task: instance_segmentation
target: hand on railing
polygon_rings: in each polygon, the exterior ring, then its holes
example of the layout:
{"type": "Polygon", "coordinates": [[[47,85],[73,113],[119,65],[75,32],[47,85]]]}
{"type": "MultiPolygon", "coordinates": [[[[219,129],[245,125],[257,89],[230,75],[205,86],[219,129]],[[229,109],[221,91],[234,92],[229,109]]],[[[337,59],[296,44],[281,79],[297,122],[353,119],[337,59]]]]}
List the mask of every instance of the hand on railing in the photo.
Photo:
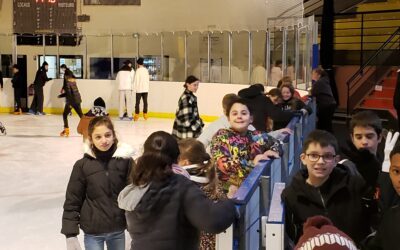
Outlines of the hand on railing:
{"type": "Polygon", "coordinates": [[[271,150],[267,150],[269,151],[266,151],[262,154],[256,155],[256,156],[253,161],[254,163],[254,165],[256,165],[261,161],[265,161],[267,160],[280,158],[279,153],[275,151],[271,150]]]}
{"type": "Polygon", "coordinates": [[[230,199],[234,198],[233,197],[236,193],[238,189],[239,188],[235,185],[230,185],[228,190],[227,197],[230,199]]]}

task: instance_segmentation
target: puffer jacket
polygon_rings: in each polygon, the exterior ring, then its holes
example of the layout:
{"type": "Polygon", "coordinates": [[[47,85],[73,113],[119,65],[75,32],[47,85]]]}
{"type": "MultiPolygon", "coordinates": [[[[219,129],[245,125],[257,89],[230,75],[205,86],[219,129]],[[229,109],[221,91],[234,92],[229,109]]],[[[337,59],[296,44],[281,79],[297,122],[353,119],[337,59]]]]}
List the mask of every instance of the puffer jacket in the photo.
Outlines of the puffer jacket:
{"type": "Polygon", "coordinates": [[[80,104],[82,101],[80,93],[78,89],[76,81],[74,78],[71,78],[66,81],[65,92],[67,102],[71,103],[72,104],[80,104]]]}
{"type": "Polygon", "coordinates": [[[131,250],[194,250],[199,249],[199,234],[201,230],[211,233],[220,233],[231,225],[235,218],[235,210],[233,201],[229,200],[214,202],[208,199],[198,186],[187,178],[181,175],[174,174],[161,182],[154,182],[147,186],[139,188],[131,185],[127,186],[121,193],[118,199],[118,203],[121,208],[127,210],[126,215],[128,230],[132,239],[131,246],[131,250]]]}
{"type": "Polygon", "coordinates": [[[362,199],[364,194],[366,185],[364,179],[359,176],[350,174],[348,170],[345,166],[338,164],[333,170],[328,179],[321,187],[317,188],[305,183],[308,176],[307,169],[300,170],[294,177],[290,185],[282,192],[282,200],[285,206],[285,218],[286,232],[291,240],[296,243],[302,234],[302,225],[308,218],[317,215],[322,215],[328,217],[336,227],[344,232],[352,238],[357,245],[370,233],[370,227],[368,218],[366,217],[367,211],[364,206],[362,199]]]}
{"type": "Polygon", "coordinates": [[[66,197],[62,219],[62,226],[61,233],[66,235],[67,237],[74,236],[79,234],[79,226],[86,234],[94,234],[109,233],[126,229],[126,223],[124,211],[118,208],[117,201],[118,194],[127,185],[127,179],[132,163],[132,158],[134,151],[130,145],[119,143],[111,159],[107,165],[95,157],[89,145],[85,144],[85,153],[84,157],[76,162],[73,168],[66,192],[66,197]]]}

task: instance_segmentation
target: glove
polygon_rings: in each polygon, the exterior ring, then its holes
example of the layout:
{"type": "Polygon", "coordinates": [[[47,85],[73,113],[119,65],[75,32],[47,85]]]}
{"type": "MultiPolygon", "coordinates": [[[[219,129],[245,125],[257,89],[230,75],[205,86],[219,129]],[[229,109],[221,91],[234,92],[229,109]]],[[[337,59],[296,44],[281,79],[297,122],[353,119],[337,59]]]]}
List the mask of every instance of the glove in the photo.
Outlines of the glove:
{"type": "Polygon", "coordinates": [[[393,136],[392,132],[388,132],[385,143],[384,154],[384,161],[382,167],[382,172],[389,172],[390,162],[390,154],[394,147],[396,143],[399,136],[399,132],[395,132],[393,136]]]}
{"type": "Polygon", "coordinates": [[[69,237],[71,238],[66,238],[66,240],[67,250],[82,250],[82,249],[79,242],[77,237],[69,237]]]}
{"type": "Polygon", "coordinates": [[[368,149],[357,149],[352,142],[348,141],[348,148],[342,148],[343,153],[349,157],[348,159],[352,161],[356,166],[357,170],[361,175],[369,186],[375,187],[381,166],[378,160],[375,155],[371,153],[368,149]]]}

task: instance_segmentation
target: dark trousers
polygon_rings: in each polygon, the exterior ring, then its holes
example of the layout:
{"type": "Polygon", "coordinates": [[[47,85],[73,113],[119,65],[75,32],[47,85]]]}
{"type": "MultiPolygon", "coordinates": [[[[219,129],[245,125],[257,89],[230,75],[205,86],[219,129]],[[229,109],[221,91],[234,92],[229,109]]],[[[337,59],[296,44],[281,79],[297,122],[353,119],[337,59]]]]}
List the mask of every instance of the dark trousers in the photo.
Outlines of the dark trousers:
{"type": "Polygon", "coordinates": [[[14,98],[15,102],[14,105],[15,107],[15,111],[19,111],[17,110],[21,109],[21,103],[22,89],[20,88],[14,88],[14,98]]]}
{"type": "Polygon", "coordinates": [[[324,130],[329,131],[327,132],[333,133],[332,122],[333,116],[336,109],[336,105],[331,105],[327,106],[323,106],[317,107],[317,129],[324,130]]]}
{"type": "Polygon", "coordinates": [[[73,108],[80,118],[83,116],[82,110],[81,109],[81,105],[79,104],[72,104],[68,102],[66,102],[64,109],[63,116],[64,128],[69,128],[68,123],[68,116],[72,109],[73,108]]]}
{"type": "Polygon", "coordinates": [[[139,114],[140,113],[139,108],[140,103],[140,99],[143,98],[143,113],[147,113],[148,105],[147,100],[148,94],[147,92],[145,93],[136,93],[136,97],[135,110],[135,114],[139,114]]]}
{"type": "Polygon", "coordinates": [[[34,96],[30,109],[35,112],[43,112],[43,103],[44,99],[43,92],[43,86],[39,86],[35,84],[34,85],[34,96]]]}

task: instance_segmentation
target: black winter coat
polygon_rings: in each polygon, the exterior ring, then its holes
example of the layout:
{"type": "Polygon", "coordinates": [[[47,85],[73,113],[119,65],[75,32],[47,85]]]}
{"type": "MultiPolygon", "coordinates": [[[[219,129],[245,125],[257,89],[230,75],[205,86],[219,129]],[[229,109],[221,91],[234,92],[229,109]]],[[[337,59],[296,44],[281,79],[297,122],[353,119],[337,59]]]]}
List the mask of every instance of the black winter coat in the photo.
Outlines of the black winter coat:
{"type": "Polygon", "coordinates": [[[24,86],[24,84],[21,74],[18,72],[14,74],[12,80],[11,79],[12,85],[12,87],[15,89],[22,89],[24,86]]]}
{"type": "Polygon", "coordinates": [[[397,81],[394,94],[393,99],[393,105],[395,109],[399,110],[400,108],[400,72],[398,72],[397,75],[397,81]]]}
{"type": "Polygon", "coordinates": [[[394,206],[387,211],[384,215],[381,223],[374,238],[368,242],[367,247],[361,249],[376,250],[390,250],[399,249],[400,225],[399,227],[400,217],[400,203],[399,205],[394,206]]]}
{"type": "Polygon", "coordinates": [[[312,89],[311,93],[316,99],[317,108],[319,109],[319,107],[333,106],[337,104],[335,99],[333,95],[328,76],[323,76],[325,77],[321,77],[318,81],[316,81],[312,87],[312,89]]]}
{"type": "Polygon", "coordinates": [[[124,211],[120,209],[117,204],[117,199],[119,192],[127,185],[127,178],[132,162],[133,149],[128,145],[119,143],[117,149],[107,165],[94,157],[94,154],[86,147],[86,152],[83,158],[77,161],[73,168],[66,192],[66,197],[62,219],[62,226],[61,233],[67,236],[74,236],[79,234],[79,226],[86,234],[99,234],[120,231],[126,229],[126,223],[124,211]]]}
{"type": "Polygon", "coordinates": [[[42,67],[36,72],[35,81],[34,79],[34,84],[39,87],[43,87],[47,81],[49,81],[52,79],[47,77],[47,73],[44,67],[42,67]]]}
{"type": "Polygon", "coordinates": [[[358,244],[370,233],[369,226],[369,221],[366,217],[366,211],[363,204],[362,199],[365,187],[365,183],[362,177],[355,175],[351,175],[344,166],[338,164],[333,170],[328,180],[320,187],[316,188],[306,183],[308,176],[307,169],[302,169],[296,174],[291,183],[283,192],[281,197],[285,205],[285,221],[286,231],[289,237],[296,243],[302,234],[303,224],[308,218],[317,215],[322,215],[328,217],[336,227],[344,232],[348,235],[358,244]]]}
{"type": "MultiPolygon", "coordinates": [[[[283,123],[287,124],[291,119],[294,115],[294,113],[290,111],[282,111],[282,109],[274,105],[269,98],[264,95],[260,90],[260,89],[252,85],[245,89],[240,90],[238,93],[239,96],[247,100],[253,113],[253,121],[252,125],[256,128],[256,130],[262,131],[266,131],[267,125],[266,125],[268,117],[272,119],[274,123],[283,123]]],[[[274,131],[283,127],[275,127],[274,125],[274,131]]]]}
{"type": "Polygon", "coordinates": [[[199,249],[199,236],[200,230],[211,233],[219,233],[228,228],[233,222],[235,218],[235,211],[234,204],[231,200],[219,201],[215,203],[207,198],[197,185],[182,175],[174,175],[163,182],[153,182],[134,209],[126,214],[128,229],[132,239],[131,250],[194,250],[199,249]]]}
{"type": "Polygon", "coordinates": [[[76,81],[74,78],[70,78],[70,79],[66,81],[66,84],[64,88],[66,98],[67,102],[71,103],[72,104],[80,104],[82,101],[80,93],[78,89],[76,81]]]}

